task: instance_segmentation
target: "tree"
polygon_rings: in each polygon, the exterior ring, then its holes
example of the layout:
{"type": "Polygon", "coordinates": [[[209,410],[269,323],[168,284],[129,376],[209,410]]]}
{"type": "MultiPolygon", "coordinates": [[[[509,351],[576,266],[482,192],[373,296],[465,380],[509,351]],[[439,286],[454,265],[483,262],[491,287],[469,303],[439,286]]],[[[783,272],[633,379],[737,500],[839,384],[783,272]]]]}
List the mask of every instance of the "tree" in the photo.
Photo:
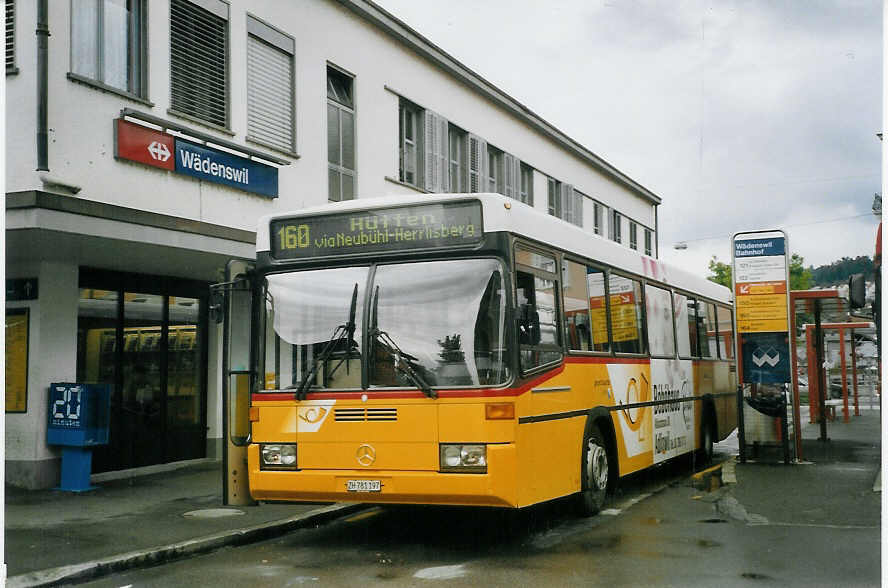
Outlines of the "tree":
{"type": "Polygon", "coordinates": [[[721,285],[731,288],[732,286],[732,267],[728,264],[717,260],[717,256],[713,255],[709,263],[709,270],[712,274],[707,277],[709,280],[721,285]]]}
{"type": "Polygon", "coordinates": [[[790,290],[806,290],[810,288],[812,279],[812,273],[810,269],[804,267],[804,258],[796,253],[792,253],[789,266],[790,282],[790,290]]]}

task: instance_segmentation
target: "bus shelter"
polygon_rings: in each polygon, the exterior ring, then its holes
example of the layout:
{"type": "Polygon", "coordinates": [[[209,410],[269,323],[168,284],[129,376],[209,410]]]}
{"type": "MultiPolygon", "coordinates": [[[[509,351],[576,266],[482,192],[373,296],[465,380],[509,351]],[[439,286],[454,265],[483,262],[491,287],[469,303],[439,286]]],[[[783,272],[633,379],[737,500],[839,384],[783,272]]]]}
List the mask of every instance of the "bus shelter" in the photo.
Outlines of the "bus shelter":
{"type": "MultiPolygon", "coordinates": [[[[837,289],[790,291],[791,311],[790,316],[792,333],[797,336],[803,328],[805,335],[807,367],[807,386],[810,423],[820,423],[820,440],[827,440],[827,419],[835,408],[834,404],[828,402],[829,390],[829,363],[827,355],[826,335],[830,331],[838,334],[841,375],[841,403],[844,422],[850,422],[850,410],[849,401],[853,392],[854,413],[859,417],[858,371],[855,335],[875,336],[875,328],[872,322],[850,322],[849,307],[846,299],[839,296],[837,289]],[[853,383],[851,393],[848,386],[849,372],[853,383]],[[850,346],[850,363],[848,351],[850,346]]],[[[791,350],[792,370],[797,375],[793,379],[793,423],[801,423],[800,375],[798,350],[794,340],[791,350]]],[[[802,458],[800,427],[795,427],[793,436],[797,460],[802,458]]]]}

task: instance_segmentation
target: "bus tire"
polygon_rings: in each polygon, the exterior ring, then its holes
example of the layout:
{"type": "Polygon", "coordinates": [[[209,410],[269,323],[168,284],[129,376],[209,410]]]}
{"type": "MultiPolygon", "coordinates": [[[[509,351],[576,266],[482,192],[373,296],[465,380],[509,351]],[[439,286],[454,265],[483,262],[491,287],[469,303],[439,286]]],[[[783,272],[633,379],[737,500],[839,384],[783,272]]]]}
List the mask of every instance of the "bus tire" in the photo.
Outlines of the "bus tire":
{"type": "Polygon", "coordinates": [[[593,424],[583,441],[583,446],[581,468],[581,489],[578,499],[578,508],[580,516],[591,516],[597,514],[605,504],[607,491],[612,483],[611,476],[612,467],[606,439],[597,425],[593,424]]]}
{"type": "Polygon", "coordinates": [[[698,460],[701,464],[706,465],[712,462],[714,451],[714,441],[716,433],[716,424],[714,412],[709,406],[704,409],[703,416],[701,423],[700,440],[700,448],[698,451],[698,460]]]}

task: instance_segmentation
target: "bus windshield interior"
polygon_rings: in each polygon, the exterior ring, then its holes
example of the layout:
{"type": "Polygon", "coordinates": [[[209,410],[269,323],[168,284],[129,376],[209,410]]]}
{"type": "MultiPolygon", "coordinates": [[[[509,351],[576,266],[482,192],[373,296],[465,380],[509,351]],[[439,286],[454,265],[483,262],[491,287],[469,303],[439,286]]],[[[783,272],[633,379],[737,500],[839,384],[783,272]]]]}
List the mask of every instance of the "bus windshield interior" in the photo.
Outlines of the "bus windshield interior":
{"type": "Polygon", "coordinates": [[[370,267],[347,267],[274,274],[266,277],[264,368],[266,390],[294,389],[299,396],[309,390],[407,387],[424,389],[450,387],[503,385],[511,378],[505,346],[506,302],[501,264],[493,259],[463,259],[457,260],[377,265],[372,272],[370,267]],[[366,367],[366,383],[362,378],[366,367]]]}

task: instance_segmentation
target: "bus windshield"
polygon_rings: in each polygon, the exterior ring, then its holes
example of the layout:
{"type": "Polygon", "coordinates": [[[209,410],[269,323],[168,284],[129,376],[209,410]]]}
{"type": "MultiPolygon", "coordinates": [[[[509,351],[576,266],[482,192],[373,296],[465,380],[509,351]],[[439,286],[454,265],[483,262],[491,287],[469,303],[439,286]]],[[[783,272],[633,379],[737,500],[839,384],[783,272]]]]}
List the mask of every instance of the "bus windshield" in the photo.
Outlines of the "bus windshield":
{"type": "Polygon", "coordinates": [[[369,267],[358,267],[315,270],[268,275],[267,280],[265,359],[265,389],[353,389],[362,387],[362,366],[367,368],[369,388],[398,387],[444,387],[504,385],[510,377],[505,350],[505,295],[501,264],[493,259],[464,259],[457,260],[378,265],[368,289],[369,267]],[[363,322],[365,308],[369,319],[365,329],[363,322]]]}

